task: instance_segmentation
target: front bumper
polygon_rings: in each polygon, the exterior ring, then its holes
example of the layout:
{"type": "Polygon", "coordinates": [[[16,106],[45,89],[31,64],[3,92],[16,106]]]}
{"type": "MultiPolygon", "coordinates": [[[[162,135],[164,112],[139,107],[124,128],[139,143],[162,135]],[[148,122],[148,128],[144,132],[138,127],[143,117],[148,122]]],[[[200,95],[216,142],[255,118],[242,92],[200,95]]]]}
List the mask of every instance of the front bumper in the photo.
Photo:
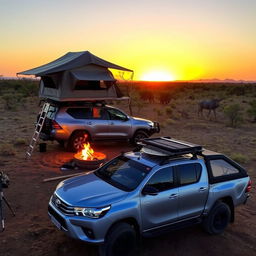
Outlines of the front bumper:
{"type": "Polygon", "coordinates": [[[154,123],[152,128],[150,130],[150,135],[154,134],[155,133],[159,133],[160,131],[160,124],[157,122],[152,122],[154,123]]]}
{"type": "Polygon", "coordinates": [[[102,219],[90,219],[85,217],[75,216],[68,216],[64,214],[59,210],[55,206],[52,202],[52,200],[50,200],[48,208],[48,214],[53,224],[60,230],[61,230],[67,234],[70,237],[90,243],[95,244],[102,244],[104,241],[104,236],[105,234],[103,228],[105,226],[103,222],[106,222],[102,219]]]}

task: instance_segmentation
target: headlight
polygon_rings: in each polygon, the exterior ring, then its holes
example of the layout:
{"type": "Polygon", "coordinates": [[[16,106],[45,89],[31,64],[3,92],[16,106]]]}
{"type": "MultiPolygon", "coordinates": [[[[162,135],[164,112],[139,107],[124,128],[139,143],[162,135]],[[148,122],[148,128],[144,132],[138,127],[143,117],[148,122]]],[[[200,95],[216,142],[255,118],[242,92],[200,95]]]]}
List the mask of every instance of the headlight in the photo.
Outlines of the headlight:
{"type": "Polygon", "coordinates": [[[98,218],[102,217],[109,211],[110,207],[111,206],[106,206],[108,207],[98,208],[90,208],[76,207],[75,206],[74,211],[77,216],[85,216],[91,218],[98,218]]]}
{"type": "Polygon", "coordinates": [[[62,181],[56,186],[56,190],[57,190],[63,186],[64,184],[64,182],[62,181]]]}

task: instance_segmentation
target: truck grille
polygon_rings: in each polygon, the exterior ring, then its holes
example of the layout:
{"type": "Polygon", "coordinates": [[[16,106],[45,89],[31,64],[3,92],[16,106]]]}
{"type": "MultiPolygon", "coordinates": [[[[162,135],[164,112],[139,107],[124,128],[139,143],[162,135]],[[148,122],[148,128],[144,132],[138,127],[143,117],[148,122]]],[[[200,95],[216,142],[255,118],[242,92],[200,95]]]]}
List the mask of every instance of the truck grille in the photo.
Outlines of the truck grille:
{"type": "Polygon", "coordinates": [[[58,195],[54,194],[51,199],[51,201],[56,208],[66,215],[73,216],[75,215],[74,211],[74,207],[71,206],[65,203],[58,197],[56,196],[58,195]]]}

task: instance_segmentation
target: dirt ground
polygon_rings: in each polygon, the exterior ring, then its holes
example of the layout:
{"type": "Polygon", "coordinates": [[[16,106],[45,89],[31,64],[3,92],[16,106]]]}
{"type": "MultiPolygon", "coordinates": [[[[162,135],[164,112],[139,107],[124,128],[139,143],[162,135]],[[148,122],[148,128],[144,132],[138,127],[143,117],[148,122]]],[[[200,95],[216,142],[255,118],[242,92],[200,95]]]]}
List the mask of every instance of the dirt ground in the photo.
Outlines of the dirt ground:
{"type": "MultiPolygon", "coordinates": [[[[47,215],[47,207],[49,199],[59,181],[44,183],[42,179],[74,173],[74,171],[61,171],[59,167],[73,157],[73,153],[68,153],[56,143],[48,142],[46,153],[40,153],[37,148],[30,160],[25,160],[25,152],[27,147],[21,139],[28,141],[33,131],[33,124],[38,110],[35,102],[32,98],[25,106],[15,111],[7,111],[0,105],[0,143],[15,150],[15,155],[0,154],[0,170],[8,173],[11,183],[8,189],[4,189],[4,193],[16,212],[16,216],[12,217],[9,211],[5,206],[6,222],[6,230],[0,234],[0,256],[21,256],[26,255],[41,256],[45,255],[52,256],[98,255],[95,247],[68,238],[52,224],[47,215]]],[[[154,238],[142,240],[140,255],[144,256],[189,255],[239,255],[249,256],[256,255],[256,206],[255,191],[256,175],[255,171],[256,161],[256,124],[247,122],[238,128],[227,127],[223,115],[219,112],[217,121],[200,118],[191,110],[190,116],[177,118],[171,122],[166,122],[167,117],[152,109],[162,109],[159,104],[151,104],[136,112],[137,116],[158,120],[162,125],[161,135],[166,135],[200,144],[213,150],[223,152],[229,156],[233,156],[238,153],[244,156],[242,165],[247,169],[253,183],[253,188],[247,204],[236,209],[236,218],[235,223],[230,225],[223,235],[215,236],[208,235],[198,226],[176,231],[154,238]]],[[[106,153],[109,160],[120,152],[132,149],[127,143],[98,143],[94,145],[96,150],[106,153]]]]}

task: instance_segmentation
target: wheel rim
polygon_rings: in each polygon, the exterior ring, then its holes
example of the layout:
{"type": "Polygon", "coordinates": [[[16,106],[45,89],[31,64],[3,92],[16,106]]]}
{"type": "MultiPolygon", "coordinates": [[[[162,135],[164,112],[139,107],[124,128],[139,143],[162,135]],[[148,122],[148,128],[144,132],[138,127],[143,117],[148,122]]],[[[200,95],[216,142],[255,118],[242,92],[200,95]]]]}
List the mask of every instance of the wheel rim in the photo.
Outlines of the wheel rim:
{"type": "Polygon", "coordinates": [[[87,142],[87,135],[83,136],[80,136],[75,138],[73,144],[74,148],[77,150],[79,150],[83,148],[83,144],[87,142]]]}
{"type": "Polygon", "coordinates": [[[136,244],[136,240],[135,235],[129,232],[125,232],[118,237],[114,243],[112,249],[112,254],[110,255],[117,256],[121,256],[119,255],[125,256],[132,255],[132,254],[134,251],[136,244]]]}

